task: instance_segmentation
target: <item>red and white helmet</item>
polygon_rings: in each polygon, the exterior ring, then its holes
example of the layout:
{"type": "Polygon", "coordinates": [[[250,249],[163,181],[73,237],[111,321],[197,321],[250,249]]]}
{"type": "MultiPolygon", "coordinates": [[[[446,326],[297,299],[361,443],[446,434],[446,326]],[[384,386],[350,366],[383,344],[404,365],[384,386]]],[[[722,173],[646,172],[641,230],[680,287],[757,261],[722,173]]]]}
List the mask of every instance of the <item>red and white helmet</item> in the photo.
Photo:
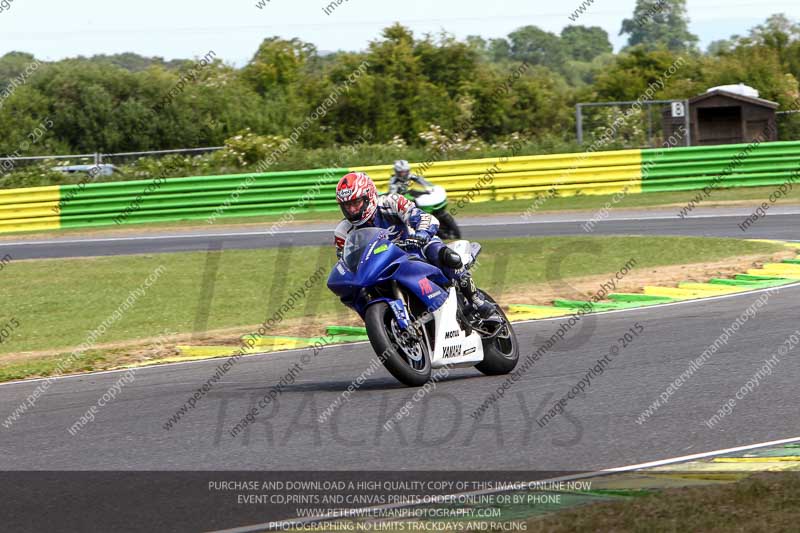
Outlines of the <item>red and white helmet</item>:
{"type": "Polygon", "coordinates": [[[346,219],[355,226],[360,226],[372,219],[377,209],[377,200],[378,194],[375,184],[367,174],[362,172],[354,172],[346,175],[339,181],[336,192],[339,205],[346,219]]]}

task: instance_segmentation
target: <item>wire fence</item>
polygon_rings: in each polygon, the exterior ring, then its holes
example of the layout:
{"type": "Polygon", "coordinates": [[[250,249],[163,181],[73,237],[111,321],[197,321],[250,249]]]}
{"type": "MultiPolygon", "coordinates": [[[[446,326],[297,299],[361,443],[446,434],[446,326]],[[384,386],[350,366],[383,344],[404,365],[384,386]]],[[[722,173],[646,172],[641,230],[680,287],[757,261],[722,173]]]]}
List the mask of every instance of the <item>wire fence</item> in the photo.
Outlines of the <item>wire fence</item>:
{"type": "MultiPolygon", "coordinates": [[[[688,120],[688,116],[675,112],[676,106],[680,110],[686,101],[646,101],[636,113],[626,112],[635,102],[582,103],[577,105],[576,133],[579,144],[590,144],[602,141],[609,145],[614,144],[627,148],[650,148],[662,145],[664,134],[664,122],[669,112],[675,123],[688,120]],[[613,130],[613,135],[607,136],[608,130],[613,130]]],[[[209,147],[111,153],[70,154],[38,156],[0,157],[0,175],[6,169],[19,168],[47,161],[55,161],[57,166],[94,166],[107,165],[120,166],[130,164],[143,157],[163,157],[177,154],[202,155],[225,149],[224,145],[209,147]]],[[[780,140],[800,140],[800,110],[777,111],[777,122],[780,140]]],[[[688,146],[691,142],[687,137],[685,142],[688,146]]]]}
{"type": "Polygon", "coordinates": [[[0,157],[0,162],[8,162],[15,168],[47,161],[67,161],[75,165],[90,165],[94,166],[105,165],[120,165],[129,164],[142,157],[161,157],[178,154],[202,155],[224,149],[223,146],[213,147],[147,151],[114,153],[107,154],[99,152],[87,154],[76,154],[16,157],[0,157]]]}
{"type": "MultiPolygon", "coordinates": [[[[592,102],[580,103],[576,105],[576,136],[578,144],[592,147],[596,150],[619,148],[633,149],[640,148],[655,148],[663,145],[665,141],[679,131],[691,132],[688,100],[646,100],[644,101],[592,102]]],[[[681,135],[682,145],[691,146],[690,135],[681,135]]]]}

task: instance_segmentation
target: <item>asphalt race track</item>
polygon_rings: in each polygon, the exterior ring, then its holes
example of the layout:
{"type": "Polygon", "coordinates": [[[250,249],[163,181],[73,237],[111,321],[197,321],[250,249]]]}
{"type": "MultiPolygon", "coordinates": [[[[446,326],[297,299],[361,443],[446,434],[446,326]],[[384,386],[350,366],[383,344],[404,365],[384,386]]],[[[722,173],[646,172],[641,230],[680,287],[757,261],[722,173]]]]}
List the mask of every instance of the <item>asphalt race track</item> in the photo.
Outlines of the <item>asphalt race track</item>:
{"type": "MultiPolygon", "coordinates": [[[[163,425],[214,373],[220,361],[203,361],[139,369],[117,399],[101,409],[95,420],[73,436],[67,429],[122,376],[122,371],[61,378],[11,428],[0,428],[1,497],[10,511],[3,529],[39,531],[67,510],[72,525],[113,524],[112,530],[151,530],[192,531],[228,528],[288,517],[264,509],[217,504],[220,496],[203,489],[213,471],[429,471],[474,470],[575,472],[604,469],[796,436],[800,414],[794,403],[800,372],[796,351],[781,355],[777,368],[711,430],[704,423],[747,382],[798,328],[797,312],[800,284],[770,293],[765,305],[752,317],[642,425],[636,422],[640,414],[766,291],[587,316],[477,420],[471,415],[506,378],[483,376],[474,369],[455,369],[388,432],[382,425],[418,391],[401,386],[381,367],[330,419],[320,423],[316,419],[370,364],[374,356],[367,343],[328,347],[315,354],[310,349],[243,357],[189,412],[168,431],[163,425]],[[594,378],[584,394],[568,402],[564,413],[542,427],[537,421],[634,327],[642,333],[617,353],[604,373],[594,378]],[[228,432],[295,364],[303,363],[302,372],[243,433],[234,438],[228,432]],[[167,476],[154,483],[154,474],[124,479],[118,471],[193,471],[194,482],[167,476]],[[46,474],[67,471],[115,471],[111,478],[86,482],[76,473],[46,474]],[[44,471],[36,490],[22,488],[29,470],[44,471]],[[90,501],[115,501],[114,505],[82,507],[90,501]]],[[[737,235],[740,209],[736,215],[685,220],[648,217],[638,220],[611,219],[597,226],[595,234],[737,235]]],[[[208,236],[190,239],[17,246],[11,254],[45,257],[175,251],[208,247],[208,236]]],[[[469,226],[469,237],[582,234],[579,223],[562,221],[524,225],[469,226]]],[[[524,357],[533,352],[567,320],[560,318],[515,325],[524,357]]],[[[800,213],[770,215],[748,232],[748,237],[795,239],[800,213]]],[[[28,397],[40,381],[0,384],[0,405],[9,412],[28,397]]],[[[263,236],[226,237],[225,248],[248,248],[265,241],[263,236]]],[[[329,234],[292,233],[293,245],[328,242],[329,234]]]]}
{"type": "MultiPolygon", "coordinates": [[[[370,363],[373,354],[366,344],[326,348],[316,355],[268,412],[235,439],[228,432],[253,404],[309,350],[246,357],[169,432],[161,426],[215,370],[218,360],[141,369],[122,395],[73,438],[67,430],[121,375],[117,372],[57,379],[34,408],[3,434],[0,469],[5,470],[441,470],[468,469],[576,471],[614,467],[794,436],[800,417],[793,400],[800,374],[795,353],[781,358],[779,368],[712,430],[703,425],[752,376],[798,326],[796,308],[800,287],[792,286],[770,296],[767,304],[643,426],[635,422],[640,413],[761,295],[753,293],[697,302],[596,315],[588,319],[551,352],[537,362],[478,423],[470,415],[505,378],[484,377],[472,369],[457,369],[390,431],[381,425],[416,392],[398,385],[381,367],[329,422],[319,424],[314,420],[370,363]],[[535,421],[562,396],[637,322],[645,328],[641,336],[618,354],[604,374],[595,378],[585,397],[570,401],[564,414],[542,428],[535,421]]],[[[532,352],[562,323],[560,319],[521,324],[516,327],[525,355],[532,352]]],[[[9,409],[25,399],[38,382],[0,385],[0,404],[9,409]]],[[[212,524],[201,493],[191,517],[212,524]]],[[[217,528],[251,524],[237,513],[220,522],[214,513],[217,528]]],[[[142,495],[133,483],[130,497],[142,495]]]]}
{"type": "MultiPolygon", "coordinates": [[[[45,240],[27,240],[22,237],[0,242],[0,252],[9,254],[16,259],[52,258],[119,255],[192,251],[204,251],[212,248],[237,249],[255,249],[282,246],[304,246],[332,244],[332,224],[311,224],[280,230],[271,236],[265,229],[244,229],[238,228],[164,232],[118,236],[77,238],[68,236],[45,240]]],[[[606,218],[597,222],[590,234],[599,235],[655,235],[706,236],[794,240],[798,238],[797,228],[800,224],[800,210],[796,207],[776,207],[744,233],[738,226],[753,211],[750,207],[698,209],[691,216],[681,220],[676,214],[678,209],[660,210],[615,211],[606,218]]],[[[583,228],[584,223],[596,216],[596,212],[537,215],[528,220],[512,215],[460,219],[466,238],[477,240],[488,238],[575,235],[589,235],[583,228]]]]}

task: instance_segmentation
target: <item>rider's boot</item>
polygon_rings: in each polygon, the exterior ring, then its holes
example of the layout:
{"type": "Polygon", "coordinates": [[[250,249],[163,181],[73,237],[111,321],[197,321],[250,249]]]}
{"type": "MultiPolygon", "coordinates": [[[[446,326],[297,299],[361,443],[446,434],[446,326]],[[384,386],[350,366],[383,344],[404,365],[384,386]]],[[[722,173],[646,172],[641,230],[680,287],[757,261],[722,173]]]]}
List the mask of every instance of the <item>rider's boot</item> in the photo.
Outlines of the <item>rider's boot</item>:
{"type": "Polygon", "coordinates": [[[497,311],[496,306],[484,298],[478,290],[470,273],[465,269],[460,256],[454,251],[446,246],[442,246],[439,250],[438,259],[440,264],[456,272],[456,282],[461,292],[477,314],[484,320],[502,322],[502,318],[497,311]]]}
{"type": "Polygon", "coordinates": [[[491,321],[502,322],[502,318],[497,311],[496,305],[489,301],[478,291],[473,279],[469,272],[466,272],[459,281],[459,285],[462,292],[480,317],[486,321],[491,321]]]}

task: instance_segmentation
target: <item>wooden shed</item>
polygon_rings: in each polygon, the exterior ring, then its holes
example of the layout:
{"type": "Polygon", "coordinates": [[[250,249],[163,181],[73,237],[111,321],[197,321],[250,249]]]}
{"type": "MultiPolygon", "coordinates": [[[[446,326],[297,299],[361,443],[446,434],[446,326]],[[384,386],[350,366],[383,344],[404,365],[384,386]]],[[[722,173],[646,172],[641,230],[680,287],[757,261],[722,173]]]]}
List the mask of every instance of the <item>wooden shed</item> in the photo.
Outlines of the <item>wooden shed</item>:
{"type": "MultiPolygon", "coordinates": [[[[753,141],[760,136],[763,141],[778,141],[776,109],[780,105],[775,102],[722,89],[715,89],[689,100],[692,146],[703,146],[748,143],[753,141]]],[[[663,114],[664,133],[670,135],[676,131],[685,123],[685,118],[673,117],[674,113],[668,107],[663,114]]]]}

